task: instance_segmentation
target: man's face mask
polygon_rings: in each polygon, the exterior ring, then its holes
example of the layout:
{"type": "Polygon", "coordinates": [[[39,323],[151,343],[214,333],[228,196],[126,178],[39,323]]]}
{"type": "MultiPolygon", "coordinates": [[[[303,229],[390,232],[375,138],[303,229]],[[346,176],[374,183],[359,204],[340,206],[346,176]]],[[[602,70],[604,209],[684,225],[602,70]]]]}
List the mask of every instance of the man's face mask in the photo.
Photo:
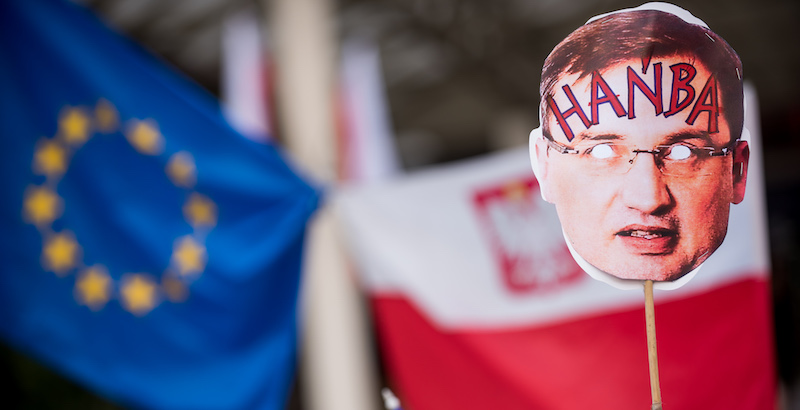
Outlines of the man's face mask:
{"type": "Polygon", "coordinates": [[[684,10],[664,3],[652,3],[639,7],[593,18],[557,46],[546,61],[540,127],[531,133],[531,159],[545,199],[555,205],[569,249],[582,268],[594,277],[619,287],[635,286],[646,278],[662,283],[662,288],[674,288],[688,281],[724,240],[727,230],[730,204],[740,202],[744,196],[748,150],[747,143],[740,140],[741,122],[730,120],[731,87],[741,90],[738,57],[722,64],[723,74],[684,44],[663,44],[649,39],[664,37],[660,31],[678,32],[666,37],[709,42],[711,51],[720,46],[704,24],[684,10]],[[617,32],[626,38],[606,38],[617,32]],[[628,33],[641,33],[641,39],[628,33]]]}

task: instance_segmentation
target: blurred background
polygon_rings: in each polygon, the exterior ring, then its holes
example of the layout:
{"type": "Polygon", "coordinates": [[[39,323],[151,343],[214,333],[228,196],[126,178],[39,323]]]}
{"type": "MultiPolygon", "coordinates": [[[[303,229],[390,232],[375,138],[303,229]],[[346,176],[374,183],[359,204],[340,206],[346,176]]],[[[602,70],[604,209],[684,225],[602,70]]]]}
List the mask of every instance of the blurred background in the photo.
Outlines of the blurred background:
{"type": "MultiPolygon", "coordinates": [[[[587,0],[558,1],[554,0],[319,0],[328,6],[337,48],[347,39],[358,38],[373,42],[379,52],[392,137],[403,170],[410,171],[526,144],[529,131],[537,125],[538,85],[542,62],[554,45],[593,15],[641,4],[637,1],[587,0]]],[[[672,2],[691,11],[730,43],[744,62],[744,77],[754,85],[758,95],[762,129],[772,271],[774,318],[780,380],[784,386],[796,386],[800,375],[800,248],[798,206],[800,191],[800,66],[800,3],[792,0],[680,0],[672,2]]],[[[141,44],[218,97],[222,92],[222,38],[224,18],[238,12],[250,13],[261,19],[267,46],[273,38],[269,28],[270,1],[242,0],[80,0],[112,27],[141,44]]],[[[102,401],[6,348],[2,367],[6,378],[4,398],[22,408],[56,408],[68,396],[79,408],[111,408],[115,405],[102,401]]],[[[304,409],[302,394],[295,388],[290,409],[304,409]]],[[[280,119],[272,125],[280,139],[280,119]]]]}

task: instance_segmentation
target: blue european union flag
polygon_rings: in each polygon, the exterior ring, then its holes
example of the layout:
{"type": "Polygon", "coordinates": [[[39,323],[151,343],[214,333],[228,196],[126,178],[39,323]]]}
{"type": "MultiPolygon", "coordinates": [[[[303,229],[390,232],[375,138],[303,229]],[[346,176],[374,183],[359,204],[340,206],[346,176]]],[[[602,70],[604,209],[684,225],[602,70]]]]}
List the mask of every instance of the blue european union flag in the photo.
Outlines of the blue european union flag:
{"type": "Polygon", "coordinates": [[[296,311],[302,246],[307,219],[317,206],[318,192],[295,174],[276,147],[254,143],[240,136],[225,123],[215,100],[194,84],[169,69],[133,43],[111,32],[87,10],[64,0],[0,1],[0,168],[2,172],[0,214],[0,335],[9,343],[107,397],[126,406],[152,408],[284,408],[292,380],[296,356],[296,311]]]}

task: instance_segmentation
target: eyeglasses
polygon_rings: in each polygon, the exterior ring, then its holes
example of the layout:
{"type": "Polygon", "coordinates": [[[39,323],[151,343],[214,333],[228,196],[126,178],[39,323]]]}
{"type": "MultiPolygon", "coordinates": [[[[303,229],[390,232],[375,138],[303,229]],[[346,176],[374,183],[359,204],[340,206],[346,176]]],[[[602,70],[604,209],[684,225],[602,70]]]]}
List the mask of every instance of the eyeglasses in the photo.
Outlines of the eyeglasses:
{"type": "Polygon", "coordinates": [[[733,152],[732,148],[736,141],[722,148],[708,147],[698,147],[686,142],[679,142],[667,145],[659,145],[649,150],[638,149],[633,145],[615,142],[601,141],[583,141],[572,148],[555,141],[550,136],[543,136],[550,148],[562,154],[573,154],[584,171],[592,175],[625,174],[631,169],[636,158],[640,154],[652,154],[658,168],[662,174],[677,177],[687,177],[709,175],[715,170],[713,165],[715,158],[725,157],[733,152]]]}

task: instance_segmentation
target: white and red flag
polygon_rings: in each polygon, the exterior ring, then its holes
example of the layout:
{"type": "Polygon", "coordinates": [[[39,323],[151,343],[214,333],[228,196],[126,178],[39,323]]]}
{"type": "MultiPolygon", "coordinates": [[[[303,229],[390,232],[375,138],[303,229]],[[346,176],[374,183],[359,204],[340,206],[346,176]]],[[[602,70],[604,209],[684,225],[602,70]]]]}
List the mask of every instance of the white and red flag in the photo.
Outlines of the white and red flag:
{"type": "Polygon", "coordinates": [[[243,135],[255,141],[266,142],[272,139],[275,131],[272,117],[273,111],[271,95],[273,70],[270,49],[263,34],[256,11],[251,9],[245,9],[231,14],[224,18],[222,31],[221,96],[225,116],[233,127],[243,135]]]}
{"type": "MultiPolygon", "coordinates": [[[[643,292],[619,290],[584,275],[567,250],[554,207],[541,199],[525,148],[411,174],[392,183],[342,191],[337,206],[362,283],[369,295],[383,358],[394,388],[407,410],[488,409],[571,409],[616,410],[648,408],[650,401],[643,292]]],[[[727,240],[703,265],[703,273],[678,290],[655,292],[661,388],[665,409],[775,409],[776,387],[764,201],[758,138],[755,134],[750,141],[753,151],[747,195],[743,203],[732,207],[727,240]]]]}
{"type": "Polygon", "coordinates": [[[337,113],[340,127],[340,146],[341,178],[353,184],[366,184],[379,182],[394,177],[402,172],[401,166],[395,146],[384,82],[381,69],[380,53],[375,41],[367,37],[350,37],[343,43],[341,52],[340,73],[340,95],[337,113]]]}

